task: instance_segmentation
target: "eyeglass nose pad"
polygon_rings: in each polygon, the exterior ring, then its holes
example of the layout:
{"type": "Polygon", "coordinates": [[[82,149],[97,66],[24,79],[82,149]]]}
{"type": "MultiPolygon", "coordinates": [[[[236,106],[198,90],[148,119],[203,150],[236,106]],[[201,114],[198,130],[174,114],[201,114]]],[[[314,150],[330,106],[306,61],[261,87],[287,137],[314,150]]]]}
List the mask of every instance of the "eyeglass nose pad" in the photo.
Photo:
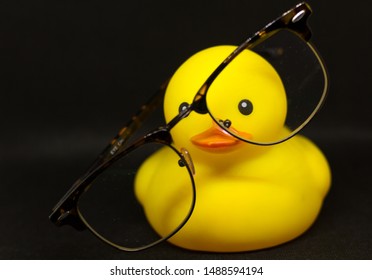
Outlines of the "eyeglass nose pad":
{"type": "Polygon", "coordinates": [[[195,175],[195,168],[190,154],[186,148],[181,148],[181,152],[193,175],[195,175]]]}

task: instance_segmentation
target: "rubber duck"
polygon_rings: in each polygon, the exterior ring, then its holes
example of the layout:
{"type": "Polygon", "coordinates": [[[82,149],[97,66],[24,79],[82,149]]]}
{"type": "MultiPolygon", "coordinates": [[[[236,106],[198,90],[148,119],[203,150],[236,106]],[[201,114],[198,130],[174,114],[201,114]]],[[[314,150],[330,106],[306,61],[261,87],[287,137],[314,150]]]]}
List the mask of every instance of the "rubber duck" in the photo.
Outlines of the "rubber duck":
{"type": "MultiPolygon", "coordinates": [[[[187,148],[195,165],[196,201],[195,209],[187,223],[168,241],[175,245],[192,250],[216,252],[237,252],[255,250],[271,247],[290,241],[304,233],[316,220],[331,183],[331,173],[327,160],[318,147],[304,136],[297,135],[282,143],[269,146],[263,146],[247,143],[233,137],[216,125],[209,114],[200,114],[193,112],[170,130],[176,149],[187,148]]],[[[223,92],[212,96],[207,100],[232,111],[230,115],[234,125],[254,110],[271,110],[270,114],[257,113],[250,127],[250,136],[260,135],[269,139],[279,133],[285,133],[286,129],[283,125],[286,114],[286,104],[285,91],[279,76],[273,67],[259,55],[246,49],[240,61],[234,62],[221,73],[222,77],[214,82],[209,91],[223,92]],[[267,100],[271,100],[274,107],[267,105],[267,100]],[[247,73],[250,80],[246,81],[247,73]],[[245,98],[248,93],[249,100],[245,98]]],[[[170,121],[186,105],[192,102],[195,94],[206,79],[219,63],[232,52],[235,46],[217,46],[202,51],[189,58],[175,73],[169,83],[164,100],[164,113],[166,121],[170,121]]],[[[151,201],[159,191],[160,182],[171,182],[177,178],[177,170],[167,164],[167,153],[161,151],[147,159],[139,171],[135,188],[140,202],[143,206],[151,225],[160,235],[171,214],[169,210],[181,207],[180,200],[162,200],[163,209],[153,207],[151,201]],[[156,172],[159,183],[149,180],[156,172]]]]}

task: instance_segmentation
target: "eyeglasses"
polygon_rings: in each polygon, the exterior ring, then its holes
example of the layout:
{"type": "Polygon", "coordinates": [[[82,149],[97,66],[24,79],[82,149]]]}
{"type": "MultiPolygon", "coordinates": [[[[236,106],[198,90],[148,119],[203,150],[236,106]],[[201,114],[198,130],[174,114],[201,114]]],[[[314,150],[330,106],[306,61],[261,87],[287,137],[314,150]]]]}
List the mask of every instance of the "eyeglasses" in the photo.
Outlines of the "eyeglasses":
{"type": "MultiPolygon", "coordinates": [[[[117,135],[83,176],[77,180],[54,208],[50,217],[51,221],[58,225],[69,224],[80,230],[88,229],[103,241],[121,250],[128,251],[136,251],[151,247],[173,236],[186,224],[192,214],[196,199],[196,191],[194,178],[195,170],[191,156],[186,148],[176,148],[173,143],[171,131],[178,123],[189,116],[191,112],[198,114],[208,114],[218,127],[240,141],[258,145],[274,145],[287,140],[299,132],[316,114],[325,100],[328,86],[327,73],[322,60],[310,40],[311,33],[306,22],[312,11],[307,3],[300,3],[247,39],[220,63],[200,87],[191,103],[182,102],[176,114],[169,122],[139,137],[135,137],[142,125],[162,103],[169,81],[166,81],[152,98],[117,135]],[[226,74],[236,61],[242,60],[248,50],[252,51],[271,64],[278,74],[283,85],[283,90],[277,92],[275,98],[266,97],[264,92],[253,92],[259,90],[252,88],[244,97],[226,98],[226,88],[220,88],[226,74]],[[176,207],[165,207],[163,201],[175,201],[176,207]],[[164,180],[164,172],[178,175],[169,180],[164,180]],[[238,110],[238,114],[231,114],[231,106],[238,110]],[[150,186],[145,196],[143,186],[150,186]],[[143,209],[142,204],[151,205],[148,209],[143,209]],[[166,168],[158,165],[162,162],[166,162],[166,168]],[[278,129],[272,129],[273,122],[278,129]],[[255,134],[250,133],[254,127],[255,134]],[[150,226],[149,220],[154,221],[150,226]]],[[[249,84],[251,76],[239,82],[249,84]]],[[[226,86],[234,87],[231,83],[226,86]]]]}

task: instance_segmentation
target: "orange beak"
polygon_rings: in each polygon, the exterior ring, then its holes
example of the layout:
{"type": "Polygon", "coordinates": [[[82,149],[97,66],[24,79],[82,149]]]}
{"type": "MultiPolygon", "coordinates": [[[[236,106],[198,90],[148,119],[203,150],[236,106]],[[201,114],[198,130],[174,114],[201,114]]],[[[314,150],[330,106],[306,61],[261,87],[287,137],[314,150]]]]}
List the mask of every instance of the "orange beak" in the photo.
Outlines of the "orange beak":
{"type": "MultiPolygon", "coordinates": [[[[191,138],[191,142],[198,147],[204,149],[216,151],[221,150],[230,150],[243,142],[229,134],[216,124],[213,122],[213,126],[207,130],[201,133],[196,135],[191,138]]],[[[231,128],[228,129],[234,132],[235,130],[231,128]]],[[[244,135],[246,137],[249,135],[245,132],[244,135]]],[[[250,134],[249,137],[250,139],[250,134]]]]}

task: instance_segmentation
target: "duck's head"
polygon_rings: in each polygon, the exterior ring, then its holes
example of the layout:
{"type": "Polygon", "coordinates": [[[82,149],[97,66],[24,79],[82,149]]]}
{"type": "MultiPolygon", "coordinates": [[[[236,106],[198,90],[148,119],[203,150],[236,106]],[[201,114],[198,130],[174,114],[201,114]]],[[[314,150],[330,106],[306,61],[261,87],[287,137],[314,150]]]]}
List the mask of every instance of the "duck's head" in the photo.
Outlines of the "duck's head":
{"type": "MultiPolygon", "coordinates": [[[[200,154],[210,158],[211,154],[228,156],[228,154],[235,156],[237,152],[247,149],[258,149],[256,145],[249,145],[230,134],[234,134],[254,142],[269,142],[280,134],[284,127],[287,105],[286,97],[283,85],[279,76],[275,70],[264,58],[250,50],[245,50],[226,67],[211,85],[207,93],[207,106],[210,114],[200,114],[193,111],[173,128],[171,132],[175,145],[180,148],[187,148],[194,157],[200,154]],[[229,133],[222,129],[218,122],[224,123],[229,133]]],[[[195,95],[213,71],[236,47],[232,46],[217,46],[202,51],[189,58],[175,73],[169,83],[164,100],[164,109],[165,117],[168,122],[178,114],[186,106],[193,103],[195,95]]]]}

